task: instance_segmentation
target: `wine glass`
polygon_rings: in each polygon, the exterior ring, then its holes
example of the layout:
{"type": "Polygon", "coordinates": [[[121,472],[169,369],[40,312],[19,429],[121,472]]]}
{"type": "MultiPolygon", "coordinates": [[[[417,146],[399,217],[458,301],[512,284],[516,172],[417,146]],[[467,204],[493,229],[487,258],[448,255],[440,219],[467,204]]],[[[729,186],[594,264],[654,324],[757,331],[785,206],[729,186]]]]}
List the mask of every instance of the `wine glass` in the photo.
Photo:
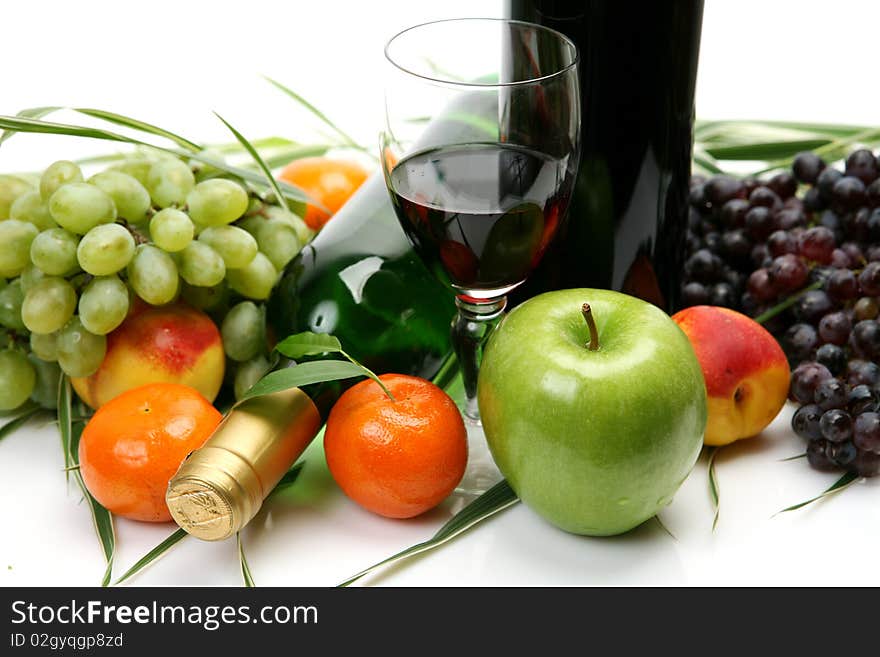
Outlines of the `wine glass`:
{"type": "Polygon", "coordinates": [[[385,89],[386,128],[381,136],[381,162],[396,214],[413,247],[431,271],[455,291],[458,313],[452,324],[452,341],[461,369],[466,397],[464,415],[473,423],[480,423],[476,395],[479,366],[484,342],[506,307],[506,295],[522,283],[537,265],[566,216],[579,158],[580,101],[576,47],[565,35],[544,26],[504,19],[453,19],[422,24],[400,32],[389,41],[384,52],[388,62],[385,89]]]}

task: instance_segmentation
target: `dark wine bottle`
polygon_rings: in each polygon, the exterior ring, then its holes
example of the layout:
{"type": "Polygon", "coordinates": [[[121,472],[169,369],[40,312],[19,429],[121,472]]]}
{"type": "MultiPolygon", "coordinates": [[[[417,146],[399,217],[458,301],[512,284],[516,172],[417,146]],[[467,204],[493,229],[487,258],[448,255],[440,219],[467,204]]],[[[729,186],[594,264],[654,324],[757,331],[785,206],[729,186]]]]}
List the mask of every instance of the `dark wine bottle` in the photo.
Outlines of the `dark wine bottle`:
{"type": "Polygon", "coordinates": [[[580,168],[567,220],[540,266],[513,296],[515,302],[549,289],[586,286],[615,289],[644,298],[669,311],[676,309],[687,221],[687,195],[691,161],[695,86],[704,0],[657,0],[635,4],[609,0],[508,0],[507,13],[512,18],[545,25],[568,35],[579,47],[582,126],[580,168]]]}

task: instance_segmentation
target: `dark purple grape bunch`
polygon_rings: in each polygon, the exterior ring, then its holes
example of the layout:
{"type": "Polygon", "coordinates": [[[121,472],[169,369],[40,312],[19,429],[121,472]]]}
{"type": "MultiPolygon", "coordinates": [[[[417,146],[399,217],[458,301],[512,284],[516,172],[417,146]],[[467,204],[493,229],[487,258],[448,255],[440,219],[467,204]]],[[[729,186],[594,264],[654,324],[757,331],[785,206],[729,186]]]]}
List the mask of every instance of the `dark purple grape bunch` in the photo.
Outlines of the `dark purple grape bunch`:
{"type": "Polygon", "coordinates": [[[880,163],[871,151],[861,148],[848,155],[843,171],[828,166],[816,153],[802,152],[794,158],[791,172],[782,172],[765,181],[718,176],[692,179],[687,257],[682,288],[682,306],[702,304],[725,305],[755,317],[786,300],[797,299],[790,307],[764,323],[782,344],[794,369],[789,397],[800,405],[791,422],[796,433],[807,440],[808,461],[818,469],[846,469],[867,477],[880,473],[880,289],[880,163]]]}

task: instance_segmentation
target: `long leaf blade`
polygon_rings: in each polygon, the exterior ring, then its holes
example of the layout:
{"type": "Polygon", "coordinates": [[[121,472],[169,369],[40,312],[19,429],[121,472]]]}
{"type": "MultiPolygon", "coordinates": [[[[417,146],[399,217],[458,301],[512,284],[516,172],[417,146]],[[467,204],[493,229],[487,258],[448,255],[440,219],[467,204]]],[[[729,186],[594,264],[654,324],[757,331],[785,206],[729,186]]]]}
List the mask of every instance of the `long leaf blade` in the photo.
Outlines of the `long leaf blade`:
{"type": "Polygon", "coordinates": [[[708,482],[710,497],[713,505],[714,515],[712,526],[712,531],[715,531],[719,519],[720,509],[720,489],[718,485],[715,468],[715,460],[720,448],[716,446],[708,448],[709,454],[707,467],[708,471],[708,482]]]}
{"type": "Polygon", "coordinates": [[[243,397],[245,399],[315,383],[353,378],[366,375],[363,368],[350,362],[333,360],[327,361],[315,361],[303,363],[287,368],[271,372],[253,385],[243,397]]]}
{"type": "Polygon", "coordinates": [[[189,535],[185,530],[180,527],[140,559],[121,576],[114,584],[118,585],[126,581],[162,556],[170,549],[189,535]]]}
{"type": "Polygon", "coordinates": [[[232,133],[250,155],[263,173],[266,181],[274,192],[278,202],[285,210],[289,211],[289,207],[286,200],[279,187],[271,171],[257,151],[243,135],[219,114],[215,112],[217,117],[232,133]]]}
{"type": "MultiPolygon", "coordinates": [[[[18,117],[39,119],[62,108],[57,106],[42,106],[44,107],[27,108],[17,113],[18,117]]],[[[0,136],[0,145],[16,133],[16,131],[14,130],[5,129],[0,136]]]]}
{"type": "Polygon", "coordinates": [[[296,101],[324,123],[340,136],[347,145],[356,149],[365,150],[361,145],[356,142],[353,138],[337,126],[321,111],[296,92],[279,82],[271,78],[264,76],[267,81],[282,92],[296,101]]]}
{"type": "Polygon", "coordinates": [[[433,549],[451,540],[485,520],[504,510],[520,501],[506,480],[502,480],[466,506],[445,524],[438,531],[431,539],[415,545],[371,566],[348,578],[337,586],[345,587],[380,568],[409,558],[416,555],[433,549]]]}
{"type": "Polygon", "coordinates": [[[256,587],[243,549],[243,545],[240,532],[236,532],[237,544],[237,548],[240,564],[241,572],[245,587],[251,588],[256,587]]]}
{"type": "Polygon", "coordinates": [[[37,406],[28,409],[4,423],[0,428],[0,440],[9,435],[28,422],[32,418],[42,413],[45,410],[37,406]]]}
{"type": "MultiPolygon", "coordinates": [[[[147,147],[179,157],[185,156],[191,159],[208,164],[227,173],[252,183],[265,186],[267,184],[263,174],[238,167],[232,166],[217,158],[201,153],[182,153],[176,150],[163,147],[130,137],[102,129],[23,118],[0,115],[0,128],[20,132],[39,134],[53,134],[98,139],[147,147]]],[[[280,189],[284,197],[290,200],[308,203],[321,207],[315,200],[297,188],[287,183],[276,181],[276,187],[280,189]]]]}
{"type": "Polygon", "coordinates": [[[283,355],[295,360],[308,355],[317,355],[325,353],[338,353],[342,351],[342,346],[339,340],[333,335],[315,333],[306,331],[288,337],[276,345],[276,350],[283,355]]]}
{"type": "Polygon", "coordinates": [[[852,472],[846,472],[834,483],[828,488],[820,494],[804,502],[790,506],[780,511],[775,515],[800,509],[810,504],[842,490],[850,486],[859,478],[858,475],[852,472]]]}
{"type": "Polygon", "coordinates": [[[165,138],[173,142],[184,149],[196,152],[203,150],[202,146],[170,131],[159,127],[133,118],[99,109],[89,108],[74,108],[76,112],[123,126],[165,138]]]}

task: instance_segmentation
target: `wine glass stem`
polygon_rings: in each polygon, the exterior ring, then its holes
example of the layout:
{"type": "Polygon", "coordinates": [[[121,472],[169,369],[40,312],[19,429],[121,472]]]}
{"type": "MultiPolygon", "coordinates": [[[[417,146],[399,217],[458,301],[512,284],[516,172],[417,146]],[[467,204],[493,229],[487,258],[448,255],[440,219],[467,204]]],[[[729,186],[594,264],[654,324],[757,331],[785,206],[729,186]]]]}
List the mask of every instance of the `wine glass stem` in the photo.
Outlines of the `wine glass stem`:
{"type": "Polygon", "coordinates": [[[457,296],[455,300],[458,311],[452,323],[452,343],[461,369],[466,398],[464,413],[467,418],[476,423],[480,422],[477,398],[477,383],[480,364],[486,340],[501,316],[506,306],[507,300],[505,296],[487,300],[477,300],[470,297],[457,296]]]}

